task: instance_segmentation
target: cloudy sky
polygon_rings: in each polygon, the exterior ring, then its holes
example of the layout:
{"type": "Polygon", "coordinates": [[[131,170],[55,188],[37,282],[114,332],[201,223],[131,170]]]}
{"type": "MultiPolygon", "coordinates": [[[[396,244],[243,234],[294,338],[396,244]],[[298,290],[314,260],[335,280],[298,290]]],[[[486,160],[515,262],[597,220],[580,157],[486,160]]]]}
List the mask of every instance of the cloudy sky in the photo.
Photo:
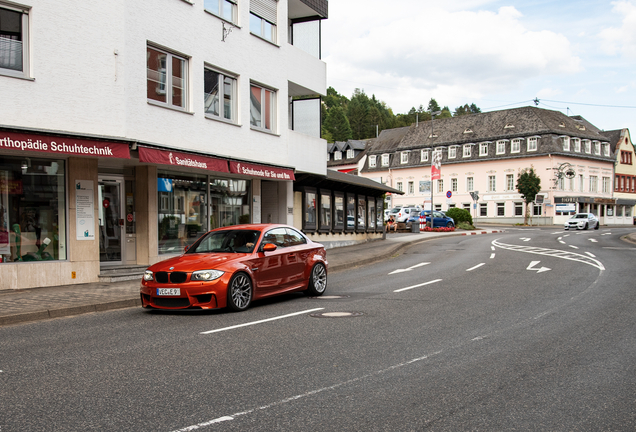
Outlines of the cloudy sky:
{"type": "Polygon", "coordinates": [[[602,1],[580,0],[507,0],[446,0],[329,0],[329,19],[323,22],[323,59],[327,64],[327,84],[349,98],[356,87],[386,103],[396,113],[405,113],[412,107],[427,106],[430,98],[435,98],[440,106],[448,106],[452,111],[459,105],[474,103],[485,111],[532,105],[535,98],[540,99],[539,107],[580,115],[601,129],[610,130],[628,127],[636,140],[636,0],[602,1]]]}

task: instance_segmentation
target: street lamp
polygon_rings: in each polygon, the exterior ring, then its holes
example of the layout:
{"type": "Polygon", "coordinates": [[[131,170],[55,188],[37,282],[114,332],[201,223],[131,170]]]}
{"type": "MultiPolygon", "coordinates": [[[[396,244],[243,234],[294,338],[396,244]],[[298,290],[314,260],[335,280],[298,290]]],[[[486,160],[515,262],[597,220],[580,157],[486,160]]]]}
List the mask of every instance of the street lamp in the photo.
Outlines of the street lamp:
{"type": "Polygon", "coordinates": [[[435,137],[434,136],[433,121],[435,116],[441,114],[441,111],[431,111],[431,118],[432,116],[431,125],[431,139],[435,137]]]}

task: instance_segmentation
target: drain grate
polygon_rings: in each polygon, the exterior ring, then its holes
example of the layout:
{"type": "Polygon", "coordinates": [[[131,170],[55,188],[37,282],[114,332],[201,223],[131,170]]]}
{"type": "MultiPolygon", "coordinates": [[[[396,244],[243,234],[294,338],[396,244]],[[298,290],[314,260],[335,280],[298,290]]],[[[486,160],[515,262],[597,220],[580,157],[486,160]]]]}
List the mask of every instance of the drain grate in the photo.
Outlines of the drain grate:
{"type": "Polygon", "coordinates": [[[360,312],[325,312],[323,313],[318,313],[310,314],[311,317],[320,318],[337,318],[354,317],[361,316],[364,314],[360,312]]]}

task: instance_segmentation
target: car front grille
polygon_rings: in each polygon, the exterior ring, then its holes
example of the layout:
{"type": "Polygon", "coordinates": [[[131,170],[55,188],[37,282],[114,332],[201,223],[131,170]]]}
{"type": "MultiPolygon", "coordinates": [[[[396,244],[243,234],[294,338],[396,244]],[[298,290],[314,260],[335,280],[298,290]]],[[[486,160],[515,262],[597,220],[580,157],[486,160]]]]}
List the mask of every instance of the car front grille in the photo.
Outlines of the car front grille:
{"type": "Polygon", "coordinates": [[[177,284],[186,282],[187,278],[187,273],[183,272],[174,272],[170,273],[166,272],[156,272],[155,275],[155,280],[159,283],[163,284],[172,283],[177,284]]]}
{"type": "Polygon", "coordinates": [[[165,307],[186,307],[190,306],[189,298],[161,298],[155,297],[154,302],[156,306],[165,307]]]}

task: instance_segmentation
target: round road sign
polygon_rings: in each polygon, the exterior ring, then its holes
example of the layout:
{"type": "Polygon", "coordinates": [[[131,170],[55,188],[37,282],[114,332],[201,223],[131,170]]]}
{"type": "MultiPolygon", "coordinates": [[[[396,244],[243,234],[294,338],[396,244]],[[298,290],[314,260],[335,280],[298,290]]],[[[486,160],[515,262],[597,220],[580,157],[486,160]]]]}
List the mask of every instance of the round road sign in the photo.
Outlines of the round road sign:
{"type": "Polygon", "coordinates": [[[452,194],[452,193],[451,191],[447,191],[446,196],[448,197],[446,198],[451,198],[452,194]]]}

